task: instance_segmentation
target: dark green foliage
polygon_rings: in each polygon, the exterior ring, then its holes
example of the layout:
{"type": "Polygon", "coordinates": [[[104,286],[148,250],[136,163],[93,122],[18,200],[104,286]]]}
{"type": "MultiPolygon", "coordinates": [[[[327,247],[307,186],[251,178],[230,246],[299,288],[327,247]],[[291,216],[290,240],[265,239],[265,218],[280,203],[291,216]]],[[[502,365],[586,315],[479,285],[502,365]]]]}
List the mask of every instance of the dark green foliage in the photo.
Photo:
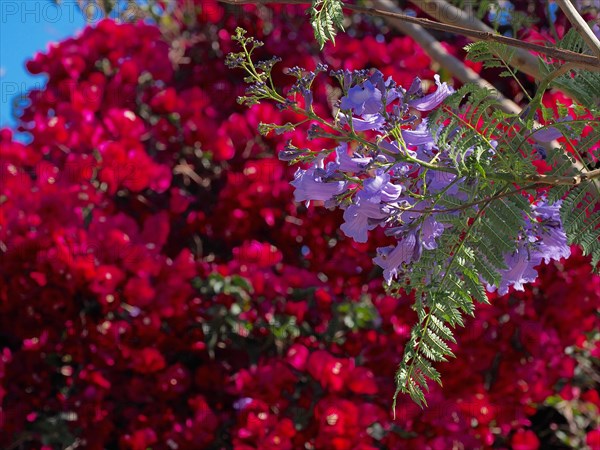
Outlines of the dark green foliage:
{"type": "Polygon", "coordinates": [[[474,42],[466,46],[465,49],[468,53],[467,58],[475,62],[479,62],[483,63],[484,68],[500,68],[505,69],[500,72],[499,76],[504,77],[515,76],[515,71],[510,65],[516,52],[516,49],[494,42],[474,42]]]}

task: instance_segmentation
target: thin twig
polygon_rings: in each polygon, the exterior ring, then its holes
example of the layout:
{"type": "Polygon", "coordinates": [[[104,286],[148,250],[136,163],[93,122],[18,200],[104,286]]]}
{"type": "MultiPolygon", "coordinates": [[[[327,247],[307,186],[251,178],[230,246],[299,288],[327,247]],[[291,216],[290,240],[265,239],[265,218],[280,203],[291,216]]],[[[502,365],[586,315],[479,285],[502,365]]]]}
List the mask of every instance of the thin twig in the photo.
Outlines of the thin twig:
{"type": "Polygon", "coordinates": [[[526,177],[526,180],[536,183],[550,185],[568,185],[575,186],[580,184],[583,182],[596,179],[600,177],[600,169],[595,169],[595,170],[584,172],[570,177],[546,175],[541,174],[533,175],[526,177]]]}
{"type": "Polygon", "coordinates": [[[545,46],[531,43],[497,34],[490,32],[475,30],[448,24],[444,24],[423,18],[419,18],[377,9],[352,5],[344,4],[344,8],[357,12],[360,12],[383,17],[390,17],[412,23],[418,24],[424,27],[452,33],[474,38],[478,40],[498,42],[509,46],[528,50],[547,55],[553,58],[573,63],[576,66],[589,70],[600,71],[600,60],[592,56],[578,53],[550,46],[545,46]]]}
{"type": "Polygon", "coordinates": [[[556,2],[573,26],[600,61],[600,41],[593,32],[574,6],[569,0],[556,0],[556,2]]]}

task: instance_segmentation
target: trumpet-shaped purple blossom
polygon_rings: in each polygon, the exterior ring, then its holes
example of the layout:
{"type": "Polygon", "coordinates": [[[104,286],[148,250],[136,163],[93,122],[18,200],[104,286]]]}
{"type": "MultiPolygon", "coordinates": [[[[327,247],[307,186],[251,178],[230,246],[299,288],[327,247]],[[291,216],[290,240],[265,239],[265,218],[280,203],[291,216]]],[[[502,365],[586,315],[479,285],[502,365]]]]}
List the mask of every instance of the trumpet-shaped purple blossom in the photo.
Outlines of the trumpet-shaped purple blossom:
{"type": "MultiPolygon", "coordinates": [[[[532,207],[533,218],[537,220],[529,225],[517,250],[504,256],[505,263],[508,268],[501,272],[502,278],[498,291],[501,296],[507,293],[510,286],[522,291],[524,284],[535,281],[538,274],[534,267],[543,262],[548,263],[553,260],[569,257],[571,252],[568,244],[566,235],[562,228],[559,212],[560,202],[549,205],[544,201],[532,207]]],[[[489,291],[494,289],[488,286],[489,291]]]]}
{"type": "Polygon", "coordinates": [[[570,247],[567,242],[567,236],[563,229],[559,211],[561,202],[557,202],[551,205],[543,202],[532,207],[533,216],[539,221],[532,226],[534,232],[539,236],[536,251],[547,264],[552,260],[558,260],[569,257],[571,253],[570,247]]]}
{"type": "MultiPolygon", "coordinates": [[[[361,118],[351,117],[352,127],[355,131],[365,131],[369,130],[376,131],[381,131],[385,123],[385,118],[380,114],[364,114],[361,118]]],[[[350,124],[348,118],[344,113],[340,113],[339,117],[342,125],[350,124]]]]}
{"type": "Polygon", "coordinates": [[[385,205],[378,202],[371,201],[368,194],[363,191],[356,196],[356,202],[348,207],[344,212],[344,222],[341,226],[341,230],[349,237],[353,238],[357,242],[363,243],[367,242],[368,232],[376,227],[379,221],[387,218],[390,214],[385,205]]]}
{"type": "MultiPolygon", "coordinates": [[[[534,282],[537,278],[538,274],[534,267],[540,264],[541,258],[536,254],[532,254],[524,247],[520,247],[513,253],[505,256],[505,264],[509,268],[501,272],[502,278],[498,288],[499,295],[506,295],[510,286],[519,291],[523,291],[525,283],[534,282]]],[[[488,290],[496,290],[492,287],[488,286],[488,290]]]]}
{"type": "Polygon", "coordinates": [[[370,81],[365,81],[363,84],[354,86],[348,90],[348,94],[341,98],[340,108],[343,110],[350,110],[355,114],[360,116],[365,115],[372,115],[380,112],[383,106],[382,99],[382,92],[374,86],[370,81]]]}
{"type": "Polygon", "coordinates": [[[436,92],[409,101],[408,105],[420,111],[431,111],[437,107],[450,95],[454,93],[454,89],[445,83],[441,83],[439,75],[436,74],[434,77],[437,88],[436,92]]]}
{"type": "Polygon", "coordinates": [[[290,184],[295,187],[294,196],[296,202],[300,202],[305,201],[310,202],[311,200],[320,201],[326,201],[331,200],[334,196],[343,193],[348,182],[342,181],[322,181],[327,174],[324,170],[314,166],[306,170],[298,169],[295,174],[295,179],[290,184]]]}
{"type": "Polygon", "coordinates": [[[351,237],[357,242],[363,243],[367,241],[367,231],[371,230],[391,216],[392,208],[388,204],[395,201],[400,197],[402,190],[402,186],[396,185],[390,182],[390,175],[378,169],[375,176],[364,181],[362,190],[355,197],[355,202],[346,208],[344,215],[344,222],[341,227],[342,231],[349,237],[351,237]]]}
{"type": "Polygon", "coordinates": [[[365,194],[369,196],[369,200],[376,203],[383,202],[392,202],[398,199],[402,191],[402,186],[394,184],[390,182],[390,175],[379,168],[377,171],[375,176],[364,181],[363,185],[365,194]]]}
{"type": "Polygon", "coordinates": [[[392,281],[402,270],[402,265],[411,263],[415,255],[416,237],[414,233],[410,233],[396,244],[398,245],[383,247],[377,249],[377,256],[372,260],[383,269],[384,278],[389,285],[392,281]]]}
{"type": "Polygon", "coordinates": [[[336,162],[338,165],[338,170],[342,172],[353,173],[357,173],[361,172],[372,162],[373,158],[371,157],[353,156],[352,158],[348,153],[348,145],[344,142],[339,145],[335,150],[336,158],[336,162]]]}
{"type": "Polygon", "coordinates": [[[427,120],[425,119],[414,129],[401,130],[402,137],[407,145],[414,146],[423,146],[430,150],[434,147],[434,141],[430,131],[427,128],[427,120]]]}
{"type": "Polygon", "coordinates": [[[420,231],[420,243],[425,249],[430,250],[437,248],[436,238],[440,236],[444,230],[444,226],[440,223],[436,221],[432,215],[428,215],[423,221],[420,231]]]}

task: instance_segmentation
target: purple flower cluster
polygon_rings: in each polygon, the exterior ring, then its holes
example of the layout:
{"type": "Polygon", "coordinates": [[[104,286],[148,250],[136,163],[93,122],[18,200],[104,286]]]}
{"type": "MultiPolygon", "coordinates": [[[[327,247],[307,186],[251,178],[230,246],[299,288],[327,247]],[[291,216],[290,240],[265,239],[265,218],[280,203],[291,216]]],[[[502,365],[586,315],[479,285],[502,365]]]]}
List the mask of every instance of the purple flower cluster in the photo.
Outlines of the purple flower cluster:
{"type": "MultiPolygon", "coordinates": [[[[437,202],[441,194],[458,202],[466,200],[466,194],[459,187],[466,180],[451,169],[456,162],[451,160],[447,151],[437,147],[427,122],[427,118],[420,118],[420,113],[436,109],[454,90],[436,76],[435,81],[437,88],[433,93],[424,95],[421,81],[417,77],[408,90],[396,85],[391,79],[385,80],[381,73],[337,71],[332,73],[341,83],[345,93],[338,103],[337,124],[348,137],[347,141],[342,140],[333,151],[321,153],[308,169],[297,169],[293,183],[296,201],[323,201],[326,207],[339,207],[344,209],[342,231],[357,242],[368,242],[368,232],[378,227],[385,227],[385,234],[396,239],[396,244],[379,248],[373,261],[383,269],[385,280],[389,284],[401,274],[409,272],[411,263],[419,260],[423,251],[437,248],[437,240],[448,226],[436,220],[437,202]],[[335,157],[324,163],[330,153],[335,157]]],[[[510,285],[522,290],[523,284],[535,280],[537,273],[533,268],[541,262],[568,256],[569,251],[558,213],[558,204],[550,205],[541,203],[532,206],[533,217],[527,220],[516,250],[504,257],[507,269],[501,272],[502,280],[497,288],[501,294],[506,293],[510,285]]],[[[494,150],[490,148],[487,157],[493,157],[494,150]]]]}
{"type": "MultiPolygon", "coordinates": [[[[560,202],[548,205],[544,200],[532,206],[533,217],[527,220],[523,235],[516,250],[512,253],[504,255],[504,259],[507,269],[501,272],[502,279],[497,291],[501,295],[506,294],[510,286],[519,291],[524,291],[524,284],[535,281],[539,275],[534,268],[543,261],[547,263],[551,261],[569,257],[571,253],[559,214],[560,202]]],[[[495,290],[493,286],[488,286],[488,290],[495,290]]]]}
{"type": "MultiPolygon", "coordinates": [[[[340,228],[346,235],[361,243],[367,242],[369,231],[379,226],[387,228],[386,233],[397,238],[397,245],[380,248],[374,261],[383,268],[386,281],[390,283],[405,266],[419,259],[423,249],[436,248],[436,239],[444,230],[444,226],[436,221],[433,215],[417,212],[434,208],[431,199],[422,199],[424,191],[448,189],[448,185],[454,182],[456,175],[435,171],[425,175],[419,161],[430,162],[439,152],[427,127],[427,121],[418,119],[418,111],[428,111],[438,106],[454,90],[436,77],[437,91],[423,96],[420,80],[416,79],[408,91],[396,85],[391,79],[385,80],[379,71],[370,74],[342,72],[337,74],[346,84],[346,94],[340,99],[338,119],[341,126],[351,127],[354,132],[374,132],[373,146],[363,142],[352,148],[350,143],[342,142],[334,149],[335,159],[325,166],[322,156],[316,159],[308,170],[298,169],[292,185],[296,188],[295,201],[321,200],[329,207],[338,205],[344,209],[344,222],[340,228]],[[396,135],[391,131],[396,124],[406,125],[396,135]]],[[[450,193],[458,194],[456,189],[450,193]]]]}

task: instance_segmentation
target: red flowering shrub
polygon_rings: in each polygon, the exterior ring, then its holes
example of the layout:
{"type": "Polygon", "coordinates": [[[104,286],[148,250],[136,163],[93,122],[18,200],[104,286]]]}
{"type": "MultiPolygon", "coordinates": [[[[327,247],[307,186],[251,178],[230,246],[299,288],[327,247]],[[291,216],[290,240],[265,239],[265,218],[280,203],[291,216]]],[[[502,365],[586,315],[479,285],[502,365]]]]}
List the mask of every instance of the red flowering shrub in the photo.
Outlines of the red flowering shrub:
{"type": "MultiPolygon", "coordinates": [[[[394,420],[390,411],[394,373],[414,319],[409,299],[386,296],[370,261],[377,242],[357,244],[339,234],[340,215],[292,203],[291,171],[274,156],[286,144],[281,136],[261,137],[255,132],[259,122],[286,121],[270,104],[244,110],[234,102],[243,89],[241,75],[225,69],[223,56],[231,49],[230,32],[240,24],[265,41],[264,55],[282,54],[286,66],[314,67],[321,57],[332,67],[377,67],[403,84],[433,76],[429,59],[409,37],[390,36],[386,43],[370,36],[374,26],[368,22],[357,23],[357,38],[342,36],[319,57],[301,9],[275,7],[272,29],[264,10],[245,6],[243,15],[226,14],[217,3],[198,2],[197,13],[178,23],[177,38],[163,36],[158,28],[148,24],[122,25],[106,20],[38,55],[27,65],[32,73],[48,73],[48,86],[30,93],[31,104],[21,116],[20,130],[32,134],[28,146],[15,141],[9,129],[0,134],[0,445],[4,447],[49,448],[197,449],[202,448],[268,449],[487,448],[535,449],[557,444],[549,430],[563,425],[574,409],[580,415],[581,434],[575,444],[599,449],[597,421],[600,400],[589,375],[600,355],[596,334],[600,282],[580,255],[544,269],[540,280],[526,291],[492,299],[458,333],[457,360],[441,367],[446,385],[429,393],[429,409],[421,410],[409,400],[399,402],[394,420]]],[[[315,108],[328,108],[327,88],[323,84],[315,108]]]]}

